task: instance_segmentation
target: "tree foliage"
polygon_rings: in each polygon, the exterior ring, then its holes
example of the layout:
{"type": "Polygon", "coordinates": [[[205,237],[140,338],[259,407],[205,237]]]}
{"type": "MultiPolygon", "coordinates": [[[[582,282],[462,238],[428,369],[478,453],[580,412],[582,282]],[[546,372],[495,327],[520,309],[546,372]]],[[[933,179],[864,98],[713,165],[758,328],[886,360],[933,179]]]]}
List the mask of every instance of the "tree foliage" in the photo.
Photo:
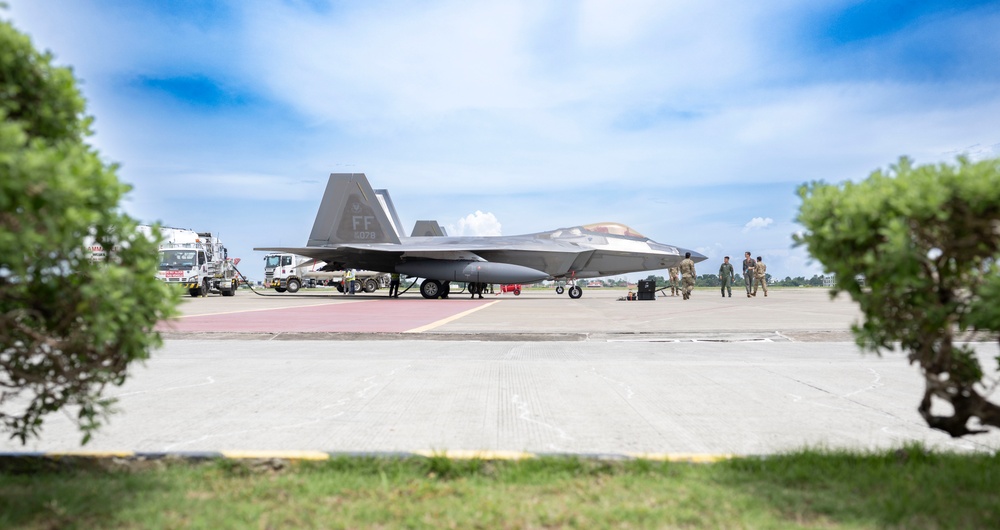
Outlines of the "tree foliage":
{"type": "Polygon", "coordinates": [[[860,306],[865,321],[852,327],[858,344],[867,351],[891,350],[897,342],[907,353],[911,362],[919,364],[926,387],[918,409],[928,425],[956,436],[987,431],[986,427],[1000,427],[1000,408],[986,397],[998,384],[986,377],[974,348],[963,343],[970,331],[995,335],[1000,328],[1000,280],[997,260],[1000,255],[1000,160],[988,160],[974,163],[960,156],[955,166],[946,164],[917,166],[904,157],[886,173],[874,171],[865,182],[834,185],[815,183],[803,185],[798,192],[803,199],[798,218],[807,230],[795,239],[830,272],[837,273],[833,294],[846,291],[860,306]]]}
{"type": "Polygon", "coordinates": [[[39,435],[44,416],[60,409],[72,415],[83,434],[84,444],[110,410],[112,401],[101,396],[107,384],[122,385],[132,361],[148,358],[148,351],[162,343],[154,328],[157,321],[172,315],[177,298],[156,280],[157,244],[136,231],[137,222],[121,212],[117,206],[129,187],[118,180],[115,166],[102,163],[98,153],[83,141],[91,134],[84,101],[69,68],[53,67],[51,54],[36,52],[29,39],[5,21],[0,21],[0,262],[0,420],[4,429],[23,443],[39,435]],[[86,246],[97,243],[108,252],[106,262],[93,263],[86,246]]]}

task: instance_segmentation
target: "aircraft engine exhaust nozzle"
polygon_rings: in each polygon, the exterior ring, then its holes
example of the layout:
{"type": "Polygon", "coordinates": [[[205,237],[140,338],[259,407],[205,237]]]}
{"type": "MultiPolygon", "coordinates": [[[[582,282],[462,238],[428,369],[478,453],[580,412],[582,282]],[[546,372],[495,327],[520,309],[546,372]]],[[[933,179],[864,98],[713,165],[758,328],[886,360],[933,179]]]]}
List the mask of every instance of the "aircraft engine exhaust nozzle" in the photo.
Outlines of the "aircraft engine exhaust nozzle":
{"type": "Polygon", "coordinates": [[[442,281],[450,281],[507,284],[524,283],[534,283],[546,279],[550,276],[542,271],[514,264],[478,261],[424,260],[400,264],[396,266],[396,271],[401,274],[442,281]]]}

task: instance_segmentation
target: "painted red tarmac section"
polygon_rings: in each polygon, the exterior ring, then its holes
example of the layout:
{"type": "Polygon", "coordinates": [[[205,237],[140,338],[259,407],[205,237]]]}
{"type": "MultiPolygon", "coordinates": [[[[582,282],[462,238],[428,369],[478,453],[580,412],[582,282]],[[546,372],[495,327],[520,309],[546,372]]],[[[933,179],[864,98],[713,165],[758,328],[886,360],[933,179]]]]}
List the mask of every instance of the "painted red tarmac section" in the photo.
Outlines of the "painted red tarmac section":
{"type": "Polygon", "coordinates": [[[301,307],[268,309],[222,314],[184,317],[173,321],[160,323],[156,328],[160,331],[187,332],[257,332],[261,333],[302,332],[401,332],[415,329],[484,305],[493,300],[394,300],[370,300],[301,307]]]}

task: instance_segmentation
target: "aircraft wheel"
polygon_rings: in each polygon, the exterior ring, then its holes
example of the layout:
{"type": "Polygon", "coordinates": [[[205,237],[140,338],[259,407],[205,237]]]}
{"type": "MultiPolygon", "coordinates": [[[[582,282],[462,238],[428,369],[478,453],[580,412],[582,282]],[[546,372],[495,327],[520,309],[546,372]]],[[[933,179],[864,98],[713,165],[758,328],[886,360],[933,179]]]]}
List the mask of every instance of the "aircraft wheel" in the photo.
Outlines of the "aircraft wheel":
{"type": "Polygon", "coordinates": [[[289,293],[296,293],[300,289],[301,285],[300,281],[296,279],[292,278],[287,281],[286,288],[289,293]]]}
{"type": "Polygon", "coordinates": [[[442,287],[438,281],[428,279],[421,282],[420,291],[422,296],[427,299],[432,299],[437,298],[441,295],[442,287]]]}
{"type": "Polygon", "coordinates": [[[569,289],[569,297],[572,299],[579,299],[582,295],[582,289],[578,286],[574,286],[569,289]]]}
{"type": "Polygon", "coordinates": [[[363,290],[367,293],[371,293],[375,292],[378,288],[378,284],[375,279],[369,278],[364,281],[363,290]]]}
{"type": "Polygon", "coordinates": [[[564,287],[562,286],[557,286],[555,289],[556,294],[558,294],[560,295],[564,293],[564,287]]]}

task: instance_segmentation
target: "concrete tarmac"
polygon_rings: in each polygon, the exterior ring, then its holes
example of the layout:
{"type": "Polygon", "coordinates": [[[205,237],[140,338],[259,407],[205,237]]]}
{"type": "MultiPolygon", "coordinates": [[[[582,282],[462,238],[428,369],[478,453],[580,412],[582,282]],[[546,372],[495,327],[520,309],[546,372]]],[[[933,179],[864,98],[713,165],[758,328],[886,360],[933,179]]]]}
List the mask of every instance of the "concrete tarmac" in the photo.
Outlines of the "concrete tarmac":
{"type": "MultiPolygon", "coordinates": [[[[166,344],[120,388],[111,389],[120,410],[85,448],[69,417],[59,414],[48,417],[41,439],[22,447],[12,439],[0,442],[1,451],[68,451],[81,450],[159,452],[244,450],[370,452],[469,450],[615,455],[672,454],[767,454],[808,446],[861,449],[889,448],[917,440],[935,448],[962,451],[999,450],[1000,433],[956,439],[928,428],[916,412],[923,381],[902,353],[862,356],[847,330],[858,317],[856,305],[845,299],[831,300],[824,289],[772,289],[769,296],[721,298],[716,290],[697,290],[691,300],[668,297],[650,301],[618,301],[625,290],[587,290],[580,301],[547,290],[485,297],[482,301],[455,294],[450,300],[424,300],[410,293],[395,301],[381,296],[328,296],[312,291],[262,298],[243,291],[233,298],[212,297],[185,301],[183,318],[165,327],[166,344]],[[252,314],[257,329],[233,331],[252,314]],[[338,324],[327,326],[311,312],[332,317],[338,324]],[[307,331],[292,325],[304,319],[311,322],[307,331]],[[383,322],[385,331],[373,330],[372,320],[383,322]]],[[[975,345],[985,360],[998,354],[996,342],[975,345]]],[[[987,360],[983,368],[996,376],[995,365],[987,360]]]]}

